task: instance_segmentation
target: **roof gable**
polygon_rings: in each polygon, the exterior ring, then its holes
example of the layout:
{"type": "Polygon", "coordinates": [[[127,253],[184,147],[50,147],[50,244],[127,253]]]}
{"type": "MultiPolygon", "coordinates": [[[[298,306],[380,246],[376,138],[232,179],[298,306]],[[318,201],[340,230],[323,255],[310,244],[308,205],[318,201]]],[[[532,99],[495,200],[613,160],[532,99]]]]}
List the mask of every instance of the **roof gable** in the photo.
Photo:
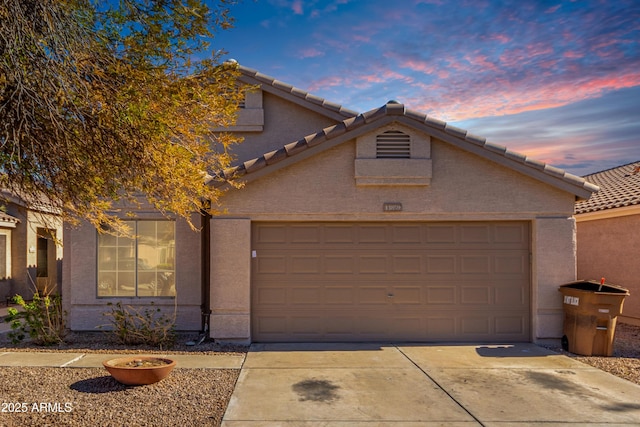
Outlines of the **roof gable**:
{"type": "Polygon", "coordinates": [[[238,64],[238,69],[241,74],[238,78],[240,82],[250,85],[257,85],[264,91],[275,95],[296,104],[337,121],[341,121],[346,118],[355,116],[359,113],[345,108],[338,104],[330,102],[322,98],[311,94],[303,90],[277,80],[274,78],[263,74],[253,69],[238,64]]]}
{"type": "Polygon", "coordinates": [[[600,187],[600,191],[588,200],[581,201],[575,204],[575,214],[582,214],[636,205],[640,205],[640,161],[631,163],[585,176],[585,179],[600,187]]]}
{"type": "Polygon", "coordinates": [[[245,180],[253,180],[298,161],[305,159],[313,155],[393,122],[401,123],[469,152],[570,193],[581,199],[587,199],[599,188],[584,179],[547,164],[532,159],[522,154],[508,150],[505,147],[488,142],[483,138],[469,133],[465,130],[449,125],[447,123],[407,109],[401,104],[390,102],[381,107],[344,120],[337,124],[326,128],[318,132],[286,145],[281,148],[245,162],[224,172],[225,178],[241,177],[245,180]]]}

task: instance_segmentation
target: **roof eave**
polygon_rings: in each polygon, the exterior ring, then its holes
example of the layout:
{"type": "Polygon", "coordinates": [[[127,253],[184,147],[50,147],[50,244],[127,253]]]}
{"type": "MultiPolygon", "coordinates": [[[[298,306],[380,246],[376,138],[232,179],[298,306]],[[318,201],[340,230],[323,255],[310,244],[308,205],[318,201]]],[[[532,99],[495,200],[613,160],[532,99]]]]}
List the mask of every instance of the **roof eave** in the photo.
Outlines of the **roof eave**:
{"type": "Polygon", "coordinates": [[[235,168],[235,172],[246,182],[253,181],[287,166],[294,162],[300,161],[393,122],[401,123],[483,158],[511,169],[556,188],[574,195],[579,199],[588,199],[593,193],[598,191],[598,187],[577,176],[538,161],[533,160],[522,154],[510,151],[505,147],[488,142],[484,138],[471,134],[464,130],[434,119],[423,114],[408,110],[401,104],[387,104],[381,107],[347,119],[336,125],[326,128],[319,132],[286,145],[281,149],[250,160],[235,168]]]}
{"type": "Polygon", "coordinates": [[[260,73],[255,70],[239,65],[238,68],[241,73],[237,81],[250,85],[259,86],[261,90],[272,94],[310,110],[337,121],[341,121],[347,118],[357,116],[358,112],[354,111],[311,94],[303,90],[279,81],[274,78],[260,73]]]}

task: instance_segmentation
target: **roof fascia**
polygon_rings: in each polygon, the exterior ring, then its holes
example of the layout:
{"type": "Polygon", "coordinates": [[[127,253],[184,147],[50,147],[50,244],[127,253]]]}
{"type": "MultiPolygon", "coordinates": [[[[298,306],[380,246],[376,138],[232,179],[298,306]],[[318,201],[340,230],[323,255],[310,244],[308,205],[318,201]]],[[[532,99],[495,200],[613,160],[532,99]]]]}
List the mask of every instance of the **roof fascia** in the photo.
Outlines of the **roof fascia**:
{"type": "Polygon", "coordinates": [[[243,74],[237,80],[249,85],[259,86],[262,91],[269,93],[307,109],[339,122],[351,117],[355,116],[359,113],[342,108],[340,105],[328,102],[322,98],[314,96],[294,87],[274,80],[272,85],[253,77],[243,74]]]}
{"type": "MultiPolygon", "coordinates": [[[[543,172],[544,165],[541,165],[541,169],[536,169],[536,164],[532,162],[530,166],[515,160],[509,159],[508,155],[519,156],[507,150],[503,147],[487,143],[480,145],[453,135],[444,131],[427,125],[405,116],[398,116],[396,120],[409,126],[426,133],[436,138],[447,142],[456,147],[479,156],[490,161],[494,162],[564,191],[574,194],[577,198],[587,199],[591,196],[592,192],[584,188],[572,184],[562,179],[562,177],[555,177],[543,172]]],[[[446,127],[450,129],[456,129],[449,126],[446,127]]]]}
{"type": "Polygon", "coordinates": [[[597,211],[582,213],[574,215],[577,223],[597,220],[617,218],[627,216],[640,215],[640,205],[633,205],[631,206],[626,206],[622,207],[605,209],[597,211]]]}
{"type": "MultiPolygon", "coordinates": [[[[350,132],[348,131],[339,136],[324,141],[297,154],[271,165],[269,165],[257,171],[249,173],[239,178],[242,182],[250,182],[256,180],[289,166],[294,163],[307,159],[315,155],[330,149],[348,141],[353,140],[359,136],[374,130],[377,128],[396,121],[396,117],[386,117],[373,123],[367,123],[350,132]]],[[[227,187],[225,184],[222,188],[227,187]]]]}
{"type": "MultiPolygon", "coordinates": [[[[381,108],[359,116],[366,122],[333,138],[326,138],[315,143],[310,147],[273,164],[268,165],[264,163],[261,168],[238,178],[245,182],[250,182],[288,166],[295,162],[301,161],[364,134],[394,122],[400,123],[450,144],[465,151],[476,155],[556,188],[574,195],[579,199],[588,199],[593,192],[577,184],[573,184],[565,179],[564,171],[557,170],[542,163],[529,160],[523,155],[509,151],[504,147],[488,143],[484,139],[473,136],[465,131],[438,121],[431,121],[425,117],[424,121],[413,116],[409,117],[404,112],[390,114],[381,108]]],[[[326,132],[320,131],[315,137],[321,134],[326,132]]]]}

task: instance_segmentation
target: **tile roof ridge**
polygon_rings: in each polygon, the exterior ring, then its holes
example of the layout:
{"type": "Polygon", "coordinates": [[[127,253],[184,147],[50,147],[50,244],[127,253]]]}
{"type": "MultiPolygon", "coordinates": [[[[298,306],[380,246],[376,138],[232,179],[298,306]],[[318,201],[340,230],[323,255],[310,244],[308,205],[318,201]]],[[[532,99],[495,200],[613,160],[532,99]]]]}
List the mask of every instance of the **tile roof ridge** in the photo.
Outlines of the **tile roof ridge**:
{"type": "Polygon", "coordinates": [[[605,173],[611,171],[621,169],[625,167],[632,166],[630,165],[640,164],[640,160],[636,160],[625,164],[613,167],[599,171],[588,174],[583,176],[585,178],[605,173]]]}
{"type": "Polygon", "coordinates": [[[452,136],[462,139],[466,142],[470,143],[527,167],[540,171],[547,175],[561,179],[569,183],[583,188],[593,193],[598,191],[599,187],[589,182],[585,179],[562,169],[540,161],[533,159],[526,155],[517,151],[513,151],[504,146],[490,142],[485,138],[471,133],[464,129],[451,125],[446,122],[439,120],[412,110],[405,110],[405,116],[414,120],[420,121],[421,117],[425,117],[423,123],[428,126],[437,128],[452,136]]]}
{"type": "Polygon", "coordinates": [[[312,94],[302,89],[283,82],[271,76],[261,73],[255,69],[236,63],[238,70],[241,74],[254,79],[277,90],[296,97],[331,111],[337,113],[346,118],[358,115],[357,111],[351,110],[339,104],[327,100],[321,97],[312,94]]]}
{"type": "Polygon", "coordinates": [[[394,101],[390,101],[382,106],[346,119],[336,125],[331,125],[314,134],[309,135],[285,145],[279,149],[248,160],[224,172],[223,176],[229,178],[233,176],[238,177],[258,170],[296,155],[326,141],[354,130],[374,123],[382,119],[393,121],[404,118],[403,122],[410,121],[437,130],[488,152],[499,156],[518,165],[520,170],[530,170],[536,173],[541,173],[592,193],[598,192],[599,188],[582,177],[570,173],[564,170],[531,158],[521,153],[510,150],[503,146],[488,141],[484,138],[470,133],[466,130],[450,125],[445,122],[415,111],[406,109],[404,105],[394,101]]]}

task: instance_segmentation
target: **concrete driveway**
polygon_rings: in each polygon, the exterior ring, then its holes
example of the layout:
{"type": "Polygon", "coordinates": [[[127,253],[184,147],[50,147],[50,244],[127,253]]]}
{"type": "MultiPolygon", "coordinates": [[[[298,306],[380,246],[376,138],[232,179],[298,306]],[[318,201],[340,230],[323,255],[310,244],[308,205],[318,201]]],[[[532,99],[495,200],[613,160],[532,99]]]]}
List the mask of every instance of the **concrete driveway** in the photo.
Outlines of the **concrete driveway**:
{"type": "Polygon", "coordinates": [[[310,344],[274,344],[270,345],[253,345],[246,359],[223,421],[222,427],[251,426],[473,426],[543,425],[547,427],[571,424],[585,426],[620,425],[640,425],[640,386],[532,344],[503,345],[450,345],[310,344]]]}

